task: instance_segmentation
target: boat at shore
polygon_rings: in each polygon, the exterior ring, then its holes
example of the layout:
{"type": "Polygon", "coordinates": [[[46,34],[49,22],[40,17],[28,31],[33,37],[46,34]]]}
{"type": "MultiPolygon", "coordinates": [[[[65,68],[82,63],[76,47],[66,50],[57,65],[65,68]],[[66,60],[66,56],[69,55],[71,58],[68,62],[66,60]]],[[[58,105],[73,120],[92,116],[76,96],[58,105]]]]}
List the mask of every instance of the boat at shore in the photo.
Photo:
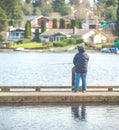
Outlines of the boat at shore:
{"type": "Polygon", "coordinates": [[[102,52],[106,53],[110,53],[119,54],[119,47],[113,47],[109,48],[102,48],[101,51],[102,52]]]}
{"type": "Polygon", "coordinates": [[[24,48],[17,48],[15,49],[13,50],[15,51],[24,51],[24,48]]]}

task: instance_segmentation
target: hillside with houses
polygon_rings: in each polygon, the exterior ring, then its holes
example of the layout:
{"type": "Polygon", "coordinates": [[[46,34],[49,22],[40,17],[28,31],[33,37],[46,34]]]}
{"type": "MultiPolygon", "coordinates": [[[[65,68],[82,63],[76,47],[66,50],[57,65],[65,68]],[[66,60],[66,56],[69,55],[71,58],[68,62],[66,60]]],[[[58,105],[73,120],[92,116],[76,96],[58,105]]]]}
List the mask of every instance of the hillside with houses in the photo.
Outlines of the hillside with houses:
{"type": "MultiPolygon", "coordinates": [[[[81,0],[75,1],[68,0],[68,1],[60,0],[59,0],[59,4],[62,1],[63,1],[65,6],[63,7],[68,7],[69,11],[70,12],[65,15],[61,15],[61,12],[58,12],[58,10],[55,12],[50,13],[50,15],[42,15],[45,13],[40,13],[36,15],[24,15],[20,22],[20,23],[15,26],[10,21],[7,27],[6,26],[6,31],[1,31],[1,33],[4,37],[3,44],[1,41],[1,47],[3,48],[7,46],[8,47],[9,47],[14,44],[33,43],[38,42],[36,43],[49,44],[56,45],[56,43],[63,42],[67,39],[82,39],[79,41],[81,41],[87,45],[91,46],[99,44],[103,44],[108,43],[112,45],[117,38],[115,25],[115,21],[106,22],[102,23],[101,21],[101,17],[96,12],[96,5],[95,0],[92,7],[89,0],[81,0]],[[8,42],[6,44],[4,40],[8,42]],[[29,23],[29,25],[26,24],[29,23]]],[[[45,3],[51,6],[52,0],[51,2],[50,0],[45,3]]],[[[30,6],[32,2],[31,0],[29,3],[25,2],[23,3],[30,6]]],[[[36,3],[40,5],[44,5],[44,4],[41,0],[41,3],[36,3]]],[[[54,7],[57,3],[54,0],[54,7]]],[[[37,6],[34,2],[34,6],[37,7],[37,6]]],[[[63,45],[61,46],[64,46],[64,42],[63,45]]]]}

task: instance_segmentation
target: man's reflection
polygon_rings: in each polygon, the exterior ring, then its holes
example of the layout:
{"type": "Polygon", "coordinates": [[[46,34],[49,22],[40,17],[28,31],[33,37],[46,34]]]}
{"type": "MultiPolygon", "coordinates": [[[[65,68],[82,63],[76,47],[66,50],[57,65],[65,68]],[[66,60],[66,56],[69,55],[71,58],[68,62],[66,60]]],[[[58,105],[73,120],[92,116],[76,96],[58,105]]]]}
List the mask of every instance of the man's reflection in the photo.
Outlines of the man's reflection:
{"type": "Polygon", "coordinates": [[[74,105],[76,106],[72,106],[71,110],[72,109],[73,118],[74,117],[76,119],[82,120],[86,120],[86,108],[83,104],[80,108],[78,105],[74,105]]]}

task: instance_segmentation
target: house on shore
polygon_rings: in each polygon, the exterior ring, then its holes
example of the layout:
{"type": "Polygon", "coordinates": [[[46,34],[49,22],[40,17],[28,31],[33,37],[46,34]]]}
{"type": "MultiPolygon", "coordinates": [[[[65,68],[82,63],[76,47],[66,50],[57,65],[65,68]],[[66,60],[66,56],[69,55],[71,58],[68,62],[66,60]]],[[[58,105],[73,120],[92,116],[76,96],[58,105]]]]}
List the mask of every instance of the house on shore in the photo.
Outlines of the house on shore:
{"type": "MultiPolygon", "coordinates": [[[[44,43],[55,42],[63,41],[64,39],[71,38],[81,38],[85,41],[83,42],[92,43],[105,43],[107,40],[107,38],[105,34],[100,31],[93,29],[81,29],[76,28],[72,29],[48,29],[44,32],[40,34],[39,35],[40,41],[44,43]]],[[[25,29],[23,28],[14,28],[10,30],[7,33],[7,40],[12,41],[16,41],[20,40],[24,38],[25,29]]],[[[35,29],[32,29],[32,35],[33,37],[35,33],[35,29]]]]}
{"type": "MultiPolygon", "coordinates": [[[[25,33],[25,29],[23,28],[10,28],[9,30],[8,28],[7,35],[7,40],[10,41],[18,41],[24,38],[25,33]]],[[[35,30],[36,29],[31,29],[32,35],[33,36],[34,36],[35,30]]]]}
{"type": "Polygon", "coordinates": [[[12,28],[8,30],[7,35],[7,40],[10,41],[16,41],[20,40],[24,38],[24,34],[25,30],[24,28],[12,28]]]}
{"type": "MultiPolygon", "coordinates": [[[[54,19],[56,18],[46,17],[42,15],[38,16],[25,16],[22,24],[25,25],[26,21],[29,20],[31,21],[31,26],[35,28],[36,27],[41,27],[42,20],[43,21],[47,22],[46,23],[46,28],[50,29],[53,28],[53,19],[54,19]]],[[[57,23],[55,24],[57,24],[57,28],[59,28],[60,24],[60,19],[57,19],[57,23]]],[[[66,27],[69,23],[69,20],[66,19],[65,22],[66,27]]]]}
{"type": "Polygon", "coordinates": [[[71,29],[50,29],[46,31],[42,33],[41,32],[40,38],[41,42],[45,43],[52,42],[58,42],[71,37],[71,36],[73,32],[73,30],[71,29]]]}
{"type": "MultiPolygon", "coordinates": [[[[59,29],[60,24],[60,20],[57,20],[57,28],[55,29],[52,28],[53,24],[53,18],[45,17],[41,15],[42,16],[25,16],[24,24],[25,26],[25,22],[28,20],[32,21],[31,22],[32,30],[32,34],[34,37],[35,30],[38,26],[40,29],[42,21],[44,21],[46,22],[46,26],[47,30],[44,32],[40,34],[39,33],[39,37],[41,41],[41,42],[45,43],[52,42],[56,42],[61,41],[65,39],[73,37],[76,38],[80,38],[84,39],[84,42],[93,43],[99,43],[106,42],[107,39],[105,35],[98,31],[98,26],[93,18],[87,19],[87,25],[91,25],[87,28],[79,29],[78,28],[70,29],[59,29]]],[[[16,41],[20,40],[24,38],[24,34],[25,30],[24,28],[10,28],[7,33],[7,40],[12,41],[16,41]]],[[[69,21],[65,21],[65,25],[68,25],[69,23],[69,21]]],[[[39,28],[39,32],[41,32],[40,30],[39,28]]]]}
{"type": "Polygon", "coordinates": [[[52,42],[58,42],[68,38],[80,38],[84,39],[84,42],[91,43],[99,43],[106,42],[107,38],[104,34],[94,29],[79,29],[76,28],[72,29],[50,29],[42,33],[41,32],[40,38],[41,42],[45,43],[52,42]]]}

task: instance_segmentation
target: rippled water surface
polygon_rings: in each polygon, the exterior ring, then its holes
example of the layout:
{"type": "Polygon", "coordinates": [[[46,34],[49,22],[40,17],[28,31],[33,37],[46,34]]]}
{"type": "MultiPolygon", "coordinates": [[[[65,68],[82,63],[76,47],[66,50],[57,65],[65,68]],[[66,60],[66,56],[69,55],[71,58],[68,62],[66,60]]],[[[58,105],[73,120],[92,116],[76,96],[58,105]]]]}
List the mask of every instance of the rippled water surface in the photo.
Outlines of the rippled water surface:
{"type": "MultiPolygon", "coordinates": [[[[0,52],[0,85],[28,85],[44,85],[42,86],[48,85],[46,86],[55,85],[71,85],[71,70],[73,66],[72,62],[73,56],[74,58],[75,53],[45,53],[25,52],[0,52]]],[[[113,54],[90,53],[89,53],[90,59],[89,64],[89,68],[87,78],[88,85],[119,85],[118,81],[119,77],[119,55],[113,54]]]]}
{"type": "MultiPolygon", "coordinates": [[[[75,104],[76,105],[51,105],[17,106],[0,106],[0,130],[119,130],[119,105],[108,105],[88,106],[75,104]]],[[[34,85],[32,86],[39,85],[71,85],[71,70],[73,66],[72,61],[75,54],[73,53],[51,53],[19,52],[0,52],[0,85],[30,85],[34,85]]],[[[89,68],[87,78],[88,85],[119,85],[119,55],[113,54],[89,53],[90,59],[89,64],[89,68]]]]}
{"type": "Polygon", "coordinates": [[[48,105],[28,106],[23,106],[5,107],[0,107],[0,130],[119,130],[119,107],[118,105],[108,106],[110,105],[90,106],[83,106],[85,105],[80,106],[75,104],[76,105],[64,105],[56,106],[48,105]]]}

